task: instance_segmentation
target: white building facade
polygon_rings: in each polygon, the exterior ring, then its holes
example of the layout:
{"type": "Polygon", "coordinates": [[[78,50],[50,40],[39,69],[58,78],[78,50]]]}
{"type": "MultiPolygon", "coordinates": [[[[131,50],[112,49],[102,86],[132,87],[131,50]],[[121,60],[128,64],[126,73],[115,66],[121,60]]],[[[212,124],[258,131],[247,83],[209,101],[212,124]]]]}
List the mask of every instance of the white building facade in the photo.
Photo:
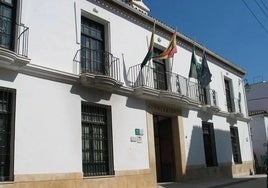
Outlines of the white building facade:
{"type": "Polygon", "coordinates": [[[268,82],[266,81],[265,81],[257,83],[246,85],[246,92],[248,108],[250,116],[253,119],[250,121],[250,125],[252,132],[252,137],[253,149],[256,159],[256,168],[259,174],[260,173],[265,173],[266,160],[266,156],[268,151],[267,147],[268,141],[268,92],[267,94],[268,86],[268,82]]]}
{"type": "Polygon", "coordinates": [[[267,147],[268,141],[268,112],[266,111],[260,110],[258,111],[251,111],[250,115],[252,119],[250,123],[250,124],[252,135],[253,150],[254,152],[256,162],[256,171],[259,173],[265,173],[266,164],[267,163],[266,158],[266,157],[268,150],[268,145],[267,147]]]}
{"type": "Polygon", "coordinates": [[[160,61],[150,60],[141,71],[140,65],[147,51],[153,25],[155,24],[155,40],[154,49],[156,53],[163,51],[168,44],[174,30],[124,2],[116,0],[69,0],[47,1],[25,0],[1,0],[0,5],[1,11],[0,56],[0,187],[66,187],[155,187],[158,181],[181,181],[189,179],[246,175],[253,169],[253,158],[244,89],[242,81],[245,71],[181,34],[177,32],[177,52],[173,60],[169,59],[160,61]],[[212,80],[207,88],[201,91],[197,83],[188,77],[193,43],[199,62],[205,49],[212,76],[212,80]]]}

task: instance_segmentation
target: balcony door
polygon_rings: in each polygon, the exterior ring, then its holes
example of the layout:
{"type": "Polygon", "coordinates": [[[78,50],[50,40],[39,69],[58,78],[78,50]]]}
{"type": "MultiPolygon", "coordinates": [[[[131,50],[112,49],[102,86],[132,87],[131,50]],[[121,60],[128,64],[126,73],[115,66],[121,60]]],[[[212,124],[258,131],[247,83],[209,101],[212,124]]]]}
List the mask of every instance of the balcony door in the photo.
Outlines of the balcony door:
{"type": "Polygon", "coordinates": [[[225,79],[224,81],[225,85],[225,90],[226,98],[227,108],[228,112],[233,112],[234,110],[233,105],[232,92],[231,88],[231,84],[229,80],[225,79]]]}
{"type": "MultiPolygon", "coordinates": [[[[153,70],[154,84],[154,88],[160,90],[167,90],[167,82],[166,71],[166,67],[165,60],[158,60],[158,59],[153,61],[154,71],[153,70]]],[[[154,49],[154,55],[158,55],[162,52],[160,50],[156,49],[154,49]]]]}
{"type": "Polygon", "coordinates": [[[105,74],[105,63],[104,65],[105,60],[104,45],[104,26],[91,20],[82,17],[81,24],[81,67],[82,73],[90,73],[101,74],[105,74]]]}
{"type": "Polygon", "coordinates": [[[16,14],[15,16],[16,10],[16,0],[0,0],[0,47],[5,48],[10,50],[14,50],[14,34],[15,20],[16,14]]]}

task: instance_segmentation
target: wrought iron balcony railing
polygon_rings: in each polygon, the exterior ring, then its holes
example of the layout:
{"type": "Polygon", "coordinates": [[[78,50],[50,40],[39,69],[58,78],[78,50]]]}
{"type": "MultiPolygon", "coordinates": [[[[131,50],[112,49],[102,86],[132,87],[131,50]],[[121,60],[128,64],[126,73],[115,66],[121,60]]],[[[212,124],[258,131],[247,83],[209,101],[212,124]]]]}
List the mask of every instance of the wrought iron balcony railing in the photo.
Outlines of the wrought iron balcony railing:
{"type": "Polygon", "coordinates": [[[91,74],[107,76],[114,79],[118,81],[120,81],[120,73],[119,58],[115,57],[110,53],[102,50],[96,50],[84,47],[78,50],[74,58],[74,62],[79,65],[79,73],[81,74],[85,74],[89,73],[91,74]]]}
{"type": "Polygon", "coordinates": [[[5,17],[0,17],[0,47],[13,51],[17,54],[23,56],[23,57],[27,57],[28,55],[28,44],[29,28],[25,26],[22,24],[18,24],[14,23],[9,20],[4,18],[5,17]],[[15,35],[13,34],[14,32],[15,34],[15,35]]]}
{"type": "Polygon", "coordinates": [[[206,88],[205,89],[201,89],[200,93],[201,103],[207,105],[214,106],[218,106],[218,99],[217,92],[215,90],[206,88]]]}
{"type": "Polygon", "coordinates": [[[148,65],[144,66],[142,71],[140,65],[136,65],[129,68],[129,77],[130,83],[133,88],[141,87],[141,86],[150,88],[158,90],[166,90],[172,93],[176,93],[180,95],[184,96],[192,100],[200,103],[203,105],[208,105],[218,107],[218,103],[217,92],[211,89],[201,89],[200,85],[196,83],[189,81],[189,79],[175,73],[169,72],[160,72],[153,67],[148,65]]]}
{"type": "Polygon", "coordinates": [[[236,113],[242,114],[242,108],[241,103],[241,99],[234,98],[234,102],[235,110],[236,113]]]}
{"type": "Polygon", "coordinates": [[[228,112],[233,113],[240,115],[242,115],[242,111],[241,100],[233,97],[231,97],[229,102],[228,100],[227,103],[227,108],[228,112]]]}
{"type": "Polygon", "coordinates": [[[28,57],[28,42],[29,32],[29,28],[21,24],[22,25],[16,24],[16,29],[18,34],[16,47],[16,53],[25,57],[28,57]]]}

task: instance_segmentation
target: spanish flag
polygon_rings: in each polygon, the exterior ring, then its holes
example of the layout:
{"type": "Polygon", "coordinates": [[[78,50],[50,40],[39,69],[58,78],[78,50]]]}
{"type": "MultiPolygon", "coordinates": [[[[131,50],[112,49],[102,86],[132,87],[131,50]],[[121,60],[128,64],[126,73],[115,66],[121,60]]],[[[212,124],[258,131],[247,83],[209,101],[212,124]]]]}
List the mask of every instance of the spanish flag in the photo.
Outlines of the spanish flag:
{"type": "Polygon", "coordinates": [[[173,58],[174,54],[177,53],[176,37],[177,32],[175,31],[172,36],[171,39],[170,43],[169,44],[165,50],[160,54],[156,56],[153,57],[153,59],[164,59],[173,58]]]}

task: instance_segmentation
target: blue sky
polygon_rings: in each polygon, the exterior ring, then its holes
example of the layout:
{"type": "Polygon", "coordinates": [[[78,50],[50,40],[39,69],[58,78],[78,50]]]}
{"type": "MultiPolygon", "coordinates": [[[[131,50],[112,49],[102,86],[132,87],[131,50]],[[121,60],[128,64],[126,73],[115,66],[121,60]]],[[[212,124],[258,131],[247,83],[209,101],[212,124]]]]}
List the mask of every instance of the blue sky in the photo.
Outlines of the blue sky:
{"type": "Polygon", "coordinates": [[[244,69],[247,73],[246,78],[250,83],[257,82],[264,80],[268,80],[268,13],[268,0],[244,0],[265,28],[264,30],[262,27],[250,12],[242,0],[158,0],[142,0],[151,10],[149,14],[159,20],[174,28],[177,28],[179,32],[195,40],[217,54],[244,69]],[[258,4],[261,6],[262,10],[259,8],[258,4]]]}

